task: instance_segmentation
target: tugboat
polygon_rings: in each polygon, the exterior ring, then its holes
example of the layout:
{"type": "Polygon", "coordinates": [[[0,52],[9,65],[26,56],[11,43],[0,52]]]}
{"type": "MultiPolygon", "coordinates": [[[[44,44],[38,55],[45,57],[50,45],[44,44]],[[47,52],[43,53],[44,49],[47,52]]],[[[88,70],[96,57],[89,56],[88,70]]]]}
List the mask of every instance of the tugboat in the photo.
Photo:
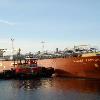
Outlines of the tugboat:
{"type": "Polygon", "coordinates": [[[51,77],[54,73],[54,68],[50,67],[47,68],[43,67],[37,66],[37,60],[39,59],[33,58],[26,58],[26,59],[22,61],[20,60],[19,64],[18,62],[17,64],[14,60],[14,67],[9,70],[3,70],[3,73],[0,74],[0,78],[5,79],[12,79],[10,78],[17,79],[32,79],[36,77],[40,77],[38,78],[45,77],[51,77]]]}
{"type": "Polygon", "coordinates": [[[26,60],[23,62],[19,61],[21,62],[14,65],[15,67],[14,71],[15,69],[15,77],[18,78],[24,78],[27,79],[25,78],[29,79],[27,78],[40,77],[51,77],[54,72],[54,68],[50,67],[48,68],[37,66],[37,61],[38,59],[37,58],[29,57],[24,59],[26,60]]]}
{"type": "Polygon", "coordinates": [[[27,79],[37,77],[51,77],[52,75],[53,73],[54,75],[54,68],[50,67],[46,68],[47,67],[42,67],[37,65],[37,60],[39,59],[32,57],[34,56],[30,54],[22,60],[21,58],[21,54],[20,53],[21,49],[19,47],[19,52],[18,52],[16,60],[14,57],[13,60],[13,66],[11,67],[8,68],[10,69],[5,68],[7,69],[3,70],[4,71],[0,73],[0,78],[4,78],[9,79],[7,78],[12,78],[17,79],[15,78],[22,79],[27,79]]]}

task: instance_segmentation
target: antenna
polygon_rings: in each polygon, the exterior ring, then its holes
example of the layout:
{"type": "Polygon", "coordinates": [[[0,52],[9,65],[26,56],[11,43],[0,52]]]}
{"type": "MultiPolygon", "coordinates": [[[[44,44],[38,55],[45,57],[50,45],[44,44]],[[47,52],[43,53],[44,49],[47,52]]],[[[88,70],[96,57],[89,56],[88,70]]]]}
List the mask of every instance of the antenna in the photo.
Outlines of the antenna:
{"type": "Polygon", "coordinates": [[[13,59],[14,47],[14,43],[13,45],[14,41],[14,38],[11,38],[12,46],[12,59],[13,59]]]}
{"type": "Polygon", "coordinates": [[[14,51],[14,43],[13,45],[14,41],[14,38],[11,38],[12,46],[12,51],[14,51]]]}
{"type": "Polygon", "coordinates": [[[44,47],[45,41],[41,41],[42,47],[42,52],[44,52],[44,47]]]}

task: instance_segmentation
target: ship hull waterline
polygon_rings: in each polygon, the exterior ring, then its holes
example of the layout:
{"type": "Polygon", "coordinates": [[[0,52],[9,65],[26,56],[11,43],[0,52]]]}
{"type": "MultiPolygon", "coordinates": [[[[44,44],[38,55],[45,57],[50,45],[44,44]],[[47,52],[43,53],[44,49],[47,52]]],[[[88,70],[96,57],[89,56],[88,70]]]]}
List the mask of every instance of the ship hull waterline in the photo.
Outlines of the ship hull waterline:
{"type": "Polygon", "coordinates": [[[42,59],[38,60],[38,64],[39,66],[48,67],[52,67],[56,70],[55,71],[56,76],[73,77],[88,78],[100,79],[100,56],[92,56],[90,57],[74,57],[60,58],[44,59],[42,59]]]}

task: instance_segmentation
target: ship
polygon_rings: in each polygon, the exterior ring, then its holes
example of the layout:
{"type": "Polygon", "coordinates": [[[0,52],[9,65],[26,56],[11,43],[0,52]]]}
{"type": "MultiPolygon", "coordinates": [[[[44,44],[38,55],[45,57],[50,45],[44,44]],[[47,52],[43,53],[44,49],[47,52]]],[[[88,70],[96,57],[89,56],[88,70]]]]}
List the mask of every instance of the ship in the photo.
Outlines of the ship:
{"type": "MultiPolygon", "coordinates": [[[[74,48],[72,49],[66,49],[62,51],[59,51],[57,47],[56,52],[52,53],[48,53],[48,52],[41,53],[40,51],[37,53],[32,56],[36,58],[37,58],[37,66],[41,67],[50,68],[54,68],[55,74],[55,76],[66,77],[84,78],[100,79],[100,51],[99,51],[95,48],[88,47],[87,45],[82,45],[78,46],[74,46],[74,48]]],[[[3,58],[0,62],[0,72],[4,71],[5,70],[9,70],[15,67],[12,65],[15,63],[11,60],[6,59],[5,61],[3,58]]]]}
{"type": "Polygon", "coordinates": [[[67,77],[85,78],[100,79],[100,52],[98,51],[96,50],[98,49],[93,48],[84,48],[84,46],[86,47],[86,45],[79,45],[81,46],[74,46],[74,50],[68,50],[65,52],[64,52],[62,56],[58,55],[51,57],[50,56],[42,58],[38,60],[38,65],[40,66],[49,67],[53,67],[55,70],[55,74],[56,76],[67,77]]]}

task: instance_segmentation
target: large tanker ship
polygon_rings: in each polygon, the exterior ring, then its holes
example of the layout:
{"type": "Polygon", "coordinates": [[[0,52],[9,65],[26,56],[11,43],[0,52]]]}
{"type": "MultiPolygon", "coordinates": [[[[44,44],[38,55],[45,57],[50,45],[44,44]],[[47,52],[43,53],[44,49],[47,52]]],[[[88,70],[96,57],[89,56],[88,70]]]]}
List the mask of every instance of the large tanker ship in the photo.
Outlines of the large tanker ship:
{"type": "Polygon", "coordinates": [[[58,57],[42,59],[38,60],[38,65],[40,66],[49,67],[53,67],[55,70],[56,75],[59,76],[74,77],[89,78],[93,78],[100,79],[100,52],[97,52],[96,49],[92,48],[88,50],[86,49],[78,49],[80,48],[74,50],[78,52],[77,53],[72,51],[70,51],[71,53],[69,56],[67,51],[67,56],[58,57]]]}
{"type": "MultiPolygon", "coordinates": [[[[62,52],[59,52],[57,49],[57,52],[53,54],[46,53],[42,54],[39,52],[40,53],[33,55],[38,58],[37,65],[38,63],[38,66],[49,68],[47,67],[53,67],[55,70],[55,75],[58,76],[74,77],[87,78],[91,78],[100,79],[100,51],[98,51],[94,48],[84,49],[85,48],[74,47],[74,50],[66,50],[62,52]]],[[[0,62],[0,72],[3,72],[1,71],[10,69],[14,67],[13,64],[15,62],[11,61],[7,60],[8,61],[2,60],[0,62]]]]}

